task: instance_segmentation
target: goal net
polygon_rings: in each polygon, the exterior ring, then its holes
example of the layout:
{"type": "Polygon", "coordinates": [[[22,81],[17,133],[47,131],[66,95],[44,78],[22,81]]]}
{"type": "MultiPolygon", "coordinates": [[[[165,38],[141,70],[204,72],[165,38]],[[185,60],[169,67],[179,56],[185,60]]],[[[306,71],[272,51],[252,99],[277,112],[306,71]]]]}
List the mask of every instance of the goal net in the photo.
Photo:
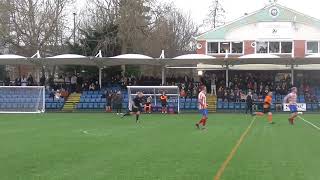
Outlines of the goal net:
{"type": "Polygon", "coordinates": [[[42,86],[0,86],[0,113],[40,113],[45,112],[45,88],[42,86]]]}
{"type": "Polygon", "coordinates": [[[167,108],[168,112],[177,113],[181,112],[180,111],[179,102],[180,97],[179,88],[178,86],[127,86],[128,92],[128,108],[130,109],[132,106],[132,101],[137,95],[138,92],[142,92],[144,95],[144,99],[151,98],[152,110],[155,112],[160,112],[161,110],[161,104],[160,97],[164,91],[168,98],[167,103],[167,108]]]}

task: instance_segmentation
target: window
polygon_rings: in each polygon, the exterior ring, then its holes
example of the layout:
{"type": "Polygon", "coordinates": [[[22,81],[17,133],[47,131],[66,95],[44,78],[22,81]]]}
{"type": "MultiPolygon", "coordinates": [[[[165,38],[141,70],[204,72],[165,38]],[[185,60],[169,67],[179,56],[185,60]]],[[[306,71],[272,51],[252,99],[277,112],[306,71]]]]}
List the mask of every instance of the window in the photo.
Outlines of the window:
{"type": "Polygon", "coordinates": [[[243,42],[232,42],[232,53],[237,54],[242,54],[243,52],[243,42]]]}
{"type": "Polygon", "coordinates": [[[256,42],[256,53],[268,53],[268,42],[256,42]]]}
{"type": "Polygon", "coordinates": [[[220,43],[216,42],[209,42],[208,45],[208,51],[209,55],[211,53],[218,53],[219,52],[218,49],[219,51],[218,44],[220,43]]]}
{"type": "Polygon", "coordinates": [[[307,52],[305,53],[309,54],[314,53],[318,53],[319,51],[319,43],[316,41],[309,41],[311,42],[307,42],[307,52]]]}
{"type": "Polygon", "coordinates": [[[281,42],[281,53],[292,53],[292,52],[293,46],[292,48],[293,44],[292,42],[281,42]]]}
{"type": "Polygon", "coordinates": [[[280,42],[269,42],[269,53],[280,53],[280,42]]]}
{"type": "Polygon", "coordinates": [[[283,53],[281,54],[292,53],[293,45],[293,43],[292,42],[288,42],[272,41],[270,42],[256,42],[256,53],[263,53],[278,54],[283,53]]]}
{"type": "Polygon", "coordinates": [[[220,42],[220,53],[224,53],[229,52],[230,54],[230,42],[220,42]]]}

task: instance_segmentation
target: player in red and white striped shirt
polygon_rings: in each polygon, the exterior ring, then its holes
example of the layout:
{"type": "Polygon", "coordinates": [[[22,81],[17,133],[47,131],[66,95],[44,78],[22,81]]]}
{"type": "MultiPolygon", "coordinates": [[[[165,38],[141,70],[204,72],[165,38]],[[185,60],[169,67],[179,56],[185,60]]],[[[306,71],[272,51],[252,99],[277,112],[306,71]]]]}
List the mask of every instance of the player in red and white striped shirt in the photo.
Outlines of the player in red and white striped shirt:
{"type": "Polygon", "coordinates": [[[198,96],[199,112],[201,113],[202,117],[200,121],[196,124],[196,126],[199,130],[201,123],[203,127],[203,129],[206,125],[206,124],[208,117],[208,111],[207,107],[206,94],[207,92],[206,87],[203,87],[201,91],[198,96]]]}

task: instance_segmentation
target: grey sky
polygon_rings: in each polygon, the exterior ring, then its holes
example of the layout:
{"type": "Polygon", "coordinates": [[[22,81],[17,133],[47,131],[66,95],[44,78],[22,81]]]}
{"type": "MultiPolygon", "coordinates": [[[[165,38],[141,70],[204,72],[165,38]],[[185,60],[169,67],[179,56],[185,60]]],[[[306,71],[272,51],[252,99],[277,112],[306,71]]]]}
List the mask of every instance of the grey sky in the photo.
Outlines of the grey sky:
{"type": "MultiPolygon", "coordinates": [[[[226,17],[226,22],[231,21],[242,16],[245,13],[249,13],[253,12],[262,8],[269,3],[269,0],[222,0],[223,6],[227,12],[226,17]]],[[[182,9],[183,11],[187,13],[189,12],[196,23],[200,25],[206,17],[208,11],[209,5],[212,0],[159,0],[161,1],[174,2],[178,8],[182,9]]],[[[320,19],[319,7],[320,3],[318,0],[305,0],[301,1],[295,0],[278,0],[278,4],[279,3],[285,6],[314,17],[320,19]]],[[[76,0],[78,5],[79,3],[84,5],[87,0],[76,0]]],[[[78,9],[81,6],[77,6],[78,9]]]]}

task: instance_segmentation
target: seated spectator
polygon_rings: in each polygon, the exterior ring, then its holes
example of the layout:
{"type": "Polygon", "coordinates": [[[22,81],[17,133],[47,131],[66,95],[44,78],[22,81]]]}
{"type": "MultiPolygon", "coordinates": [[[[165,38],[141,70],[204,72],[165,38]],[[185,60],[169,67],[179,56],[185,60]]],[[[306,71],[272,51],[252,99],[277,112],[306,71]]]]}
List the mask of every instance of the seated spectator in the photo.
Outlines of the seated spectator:
{"type": "Polygon", "coordinates": [[[61,99],[61,95],[60,90],[58,90],[56,91],[54,96],[55,100],[60,100],[61,99]]]}
{"type": "Polygon", "coordinates": [[[144,108],[145,112],[150,114],[152,111],[152,98],[150,95],[147,99],[146,104],[145,102],[144,108]]]}
{"type": "Polygon", "coordinates": [[[95,91],[96,88],[94,83],[91,83],[89,87],[89,91],[95,91]]]}

